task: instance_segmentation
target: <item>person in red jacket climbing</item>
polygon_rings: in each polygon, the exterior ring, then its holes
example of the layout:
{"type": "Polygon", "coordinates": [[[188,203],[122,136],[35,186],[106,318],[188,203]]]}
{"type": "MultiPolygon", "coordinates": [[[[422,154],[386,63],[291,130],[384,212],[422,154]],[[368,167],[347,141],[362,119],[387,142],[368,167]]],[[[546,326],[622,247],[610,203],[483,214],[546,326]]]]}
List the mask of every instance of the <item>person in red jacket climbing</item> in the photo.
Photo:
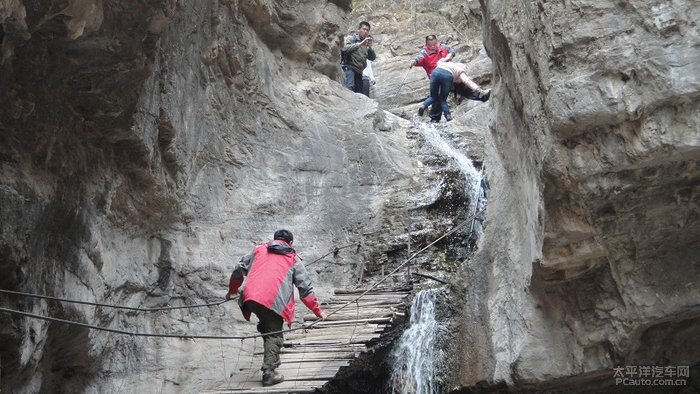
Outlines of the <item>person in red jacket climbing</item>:
{"type": "Polygon", "coordinates": [[[431,94],[419,108],[418,115],[422,117],[426,109],[430,106],[430,113],[431,123],[438,123],[443,112],[448,123],[452,119],[446,99],[450,89],[454,89],[455,97],[461,102],[462,97],[483,102],[488,101],[491,91],[485,91],[468,78],[460,67],[452,67],[458,65],[452,62],[456,52],[453,48],[447,45],[438,43],[437,36],[428,34],[425,38],[425,45],[414,59],[410,63],[410,68],[417,66],[423,67],[430,80],[430,88],[431,94]],[[454,76],[454,83],[447,85],[447,71],[454,76]],[[432,75],[437,68],[439,75],[432,75]]]}
{"type": "Polygon", "coordinates": [[[228,292],[226,296],[227,301],[237,293],[247,274],[247,279],[239,301],[244,316],[248,321],[252,312],[260,319],[256,329],[263,335],[264,344],[263,373],[263,387],[281,383],[285,378],[275,370],[281,365],[279,354],[283,344],[282,328],[285,321],[291,327],[295,306],[293,285],[298,288],[301,300],[319,319],[325,319],[326,316],[315,296],[308,273],[301,259],[292,247],[293,235],[289,230],[279,230],[274,233],[273,240],[256,246],[251,254],[244,256],[236,266],[230,278],[228,292]]]}
{"type": "Polygon", "coordinates": [[[409,69],[415,66],[420,66],[424,68],[428,77],[430,77],[432,72],[437,66],[438,62],[443,61],[449,61],[453,59],[456,53],[456,51],[450,46],[438,43],[437,37],[434,35],[429,35],[425,37],[425,44],[417,56],[411,61],[409,69]]]}
{"type": "MultiPolygon", "coordinates": [[[[451,61],[456,54],[456,50],[452,47],[445,44],[441,44],[439,43],[436,35],[432,34],[425,37],[425,44],[421,49],[419,53],[410,63],[410,67],[419,66],[423,68],[429,78],[439,62],[447,61],[451,61]]],[[[440,122],[442,112],[441,105],[437,102],[436,105],[431,106],[430,116],[431,120],[440,122]]]]}

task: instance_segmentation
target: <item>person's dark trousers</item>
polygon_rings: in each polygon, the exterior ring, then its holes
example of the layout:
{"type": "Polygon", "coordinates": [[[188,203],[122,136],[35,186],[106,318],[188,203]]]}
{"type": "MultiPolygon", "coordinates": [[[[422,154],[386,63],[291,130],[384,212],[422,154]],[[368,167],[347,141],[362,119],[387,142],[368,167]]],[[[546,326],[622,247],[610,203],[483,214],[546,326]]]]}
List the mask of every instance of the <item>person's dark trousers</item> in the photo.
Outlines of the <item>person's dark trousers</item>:
{"type": "Polygon", "coordinates": [[[448,95],[452,88],[453,82],[453,76],[449,71],[437,68],[432,73],[430,79],[430,94],[435,104],[439,103],[442,108],[443,114],[448,115],[450,112],[449,106],[447,100],[448,95]]]}
{"type": "Polygon", "coordinates": [[[442,115],[442,106],[438,103],[434,103],[430,108],[429,116],[431,120],[431,122],[440,122],[442,115]]]}
{"type": "Polygon", "coordinates": [[[362,83],[362,92],[360,92],[368,97],[370,96],[370,86],[371,84],[369,79],[367,78],[363,78],[362,83]]]}
{"type": "MultiPolygon", "coordinates": [[[[436,123],[440,121],[442,116],[442,108],[440,104],[439,103],[435,103],[429,106],[429,117],[431,121],[432,122],[436,122],[436,123]]],[[[422,100],[423,104],[426,100],[430,97],[425,98],[427,99],[422,100]]]]}
{"type": "Polygon", "coordinates": [[[342,71],[343,69],[345,79],[344,82],[344,86],[350,90],[357,93],[363,93],[362,91],[363,83],[362,72],[356,72],[347,66],[342,66],[342,71]]]}
{"type": "Polygon", "coordinates": [[[273,311],[253,301],[246,301],[245,306],[258,317],[259,321],[257,327],[258,333],[265,334],[273,332],[278,332],[278,333],[263,336],[264,350],[263,364],[261,370],[265,372],[274,370],[281,365],[279,354],[284,342],[282,331],[283,327],[283,321],[282,317],[273,311]]]}
{"type": "Polygon", "coordinates": [[[471,100],[484,102],[488,100],[481,96],[476,92],[471,89],[467,86],[461,83],[453,84],[453,90],[455,94],[455,99],[457,99],[458,103],[461,103],[462,99],[466,97],[467,99],[471,100]]]}

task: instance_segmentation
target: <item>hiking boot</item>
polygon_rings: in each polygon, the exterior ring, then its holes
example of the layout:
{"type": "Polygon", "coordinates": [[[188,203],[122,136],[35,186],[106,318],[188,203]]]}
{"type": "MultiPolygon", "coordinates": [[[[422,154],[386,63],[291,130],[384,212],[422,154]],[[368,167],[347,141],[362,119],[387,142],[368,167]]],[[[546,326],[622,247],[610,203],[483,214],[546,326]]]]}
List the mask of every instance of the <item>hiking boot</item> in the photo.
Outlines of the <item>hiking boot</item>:
{"type": "Polygon", "coordinates": [[[270,370],[272,371],[265,371],[263,374],[262,384],[266,387],[278,384],[284,381],[284,377],[283,375],[278,373],[274,370],[270,370]]]}
{"type": "Polygon", "coordinates": [[[430,123],[438,123],[441,121],[438,119],[432,119],[431,118],[430,123]]]}
{"type": "Polygon", "coordinates": [[[444,115],[446,122],[449,122],[453,119],[450,113],[447,113],[444,115]]]}
{"type": "Polygon", "coordinates": [[[480,101],[485,102],[489,100],[491,91],[490,89],[487,91],[483,91],[479,93],[479,99],[480,101]]]}
{"type": "Polygon", "coordinates": [[[418,115],[422,117],[423,116],[424,116],[425,111],[425,107],[421,106],[418,111],[418,115]]]}

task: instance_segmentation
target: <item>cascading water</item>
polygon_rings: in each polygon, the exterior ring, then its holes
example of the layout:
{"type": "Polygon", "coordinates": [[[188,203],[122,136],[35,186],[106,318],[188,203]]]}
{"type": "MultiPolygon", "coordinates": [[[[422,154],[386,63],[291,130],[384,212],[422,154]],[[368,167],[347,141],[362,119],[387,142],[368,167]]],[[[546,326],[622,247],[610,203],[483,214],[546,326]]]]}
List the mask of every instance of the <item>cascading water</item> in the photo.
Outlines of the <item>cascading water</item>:
{"type": "Polygon", "coordinates": [[[457,164],[460,171],[465,177],[468,190],[467,195],[471,196],[470,201],[470,208],[469,212],[473,211],[478,199],[474,198],[479,195],[481,175],[474,166],[472,160],[463,153],[454,147],[446,140],[442,137],[436,127],[423,123],[417,123],[418,130],[428,143],[445,155],[453,159],[457,164]]]}
{"type": "MultiPolygon", "coordinates": [[[[436,295],[439,289],[421,290],[415,297],[411,307],[410,326],[402,335],[392,353],[393,370],[390,382],[392,393],[411,394],[433,394],[441,392],[436,376],[441,358],[436,341],[441,327],[435,317],[435,303],[436,295]]],[[[482,231],[483,212],[486,202],[486,195],[487,185],[482,173],[475,168],[472,161],[462,152],[451,145],[446,139],[442,137],[437,128],[423,123],[418,123],[416,127],[430,145],[456,162],[460,172],[464,175],[467,189],[466,193],[469,197],[468,215],[476,215],[477,219],[473,222],[470,231],[470,247],[482,231]]]]}
{"type": "Polygon", "coordinates": [[[411,394],[431,394],[440,392],[435,374],[438,369],[439,360],[436,339],[440,326],[435,317],[435,303],[436,295],[439,289],[422,290],[416,294],[411,307],[410,326],[403,334],[392,353],[393,369],[390,382],[392,393],[411,394]]]}
{"type": "Polygon", "coordinates": [[[455,161],[460,171],[465,177],[467,188],[466,193],[470,198],[468,210],[469,215],[477,215],[477,219],[472,227],[470,231],[470,238],[476,239],[483,232],[481,227],[483,219],[483,214],[477,214],[486,206],[486,183],[482,175],[474,166],[472,160],[459,150],[454,147],[444,138],[440,134],[437,127],[424,123],[417,123],[416,126],[418,130],[428,143],[441,152],[455,161]]]}

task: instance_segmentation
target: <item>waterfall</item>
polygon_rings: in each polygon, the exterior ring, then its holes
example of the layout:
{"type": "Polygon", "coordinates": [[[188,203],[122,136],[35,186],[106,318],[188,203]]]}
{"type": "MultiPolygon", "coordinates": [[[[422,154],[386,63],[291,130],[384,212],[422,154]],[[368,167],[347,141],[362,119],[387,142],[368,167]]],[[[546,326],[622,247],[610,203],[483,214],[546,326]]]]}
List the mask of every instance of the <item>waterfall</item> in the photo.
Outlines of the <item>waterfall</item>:
{"type": "Polygon", "coordinates": [[[454,147],[440,135],[438,128],[426,123],[417,123],[418,130],[428,143],[440,152],[453,159],[456,163],[460,171],[465,178],[467,186],[467,195],[470,196],[470,204],[469,209],[470,215],[474,213],[480,192],[481,175],[474,166],[472,161],[461,151],[454,147]]]}
{"type": "Polygon", "coordinates": [[[435,303],[436,295],[439,289],[422,290],[416,294],[411,307],[410,326],[402,335],[392,353],[393,370],[390,382],[392,393],[411,394],[430,394],[439,392],[435,374],[438,369],[439,358],[437,354],[436,339],[440,326],[435,317],[435,303]]]}
{"type": "MultiPolygon", "coordinates": [[[[430,145],[445,155],[453,159],[461,172],[465,178],[467,188],[466,193],[469,197],[469,206],[467,211],[470,216],[475,214],[485,207],[486,203],[486,196],[487,184],[484,177],[474,166],[472,160],[461,151],[450,144],[439,132],[437,127],[424,123],[417,123],[416,127],[420,133],[430,145]]],[[[470,245],[474,242],[483,231],[482,224],[484,217],[483,213],[478,215],[470,231],[470,245]]]]}
{"type": "MultiPolygon", "coordinates": [[[[391,355],[393,368],[390,383],[392,393],[411,394],[435,394],[440,392],[440,387],[437,381],[436,373],[439,369],[440,358],[438,346],[436,342],[441,326],[436,320],[435,311],[435,301],[438,289],[421,290],[414,299],[411,307],[410,326],[402,335],[391,355]]],[[[460,172],[465,177],[466,189],[466,194],[469,198],[468,215],[473,215],[481,210],[486,204],[487,183],[481,172],[477,171],[469,157],[451,144],[439,133],[438,128],[419,122],[416,127],[425,140],[441,153],[454,160],[460,172]]],[[[470,249],[482,230],[483,212],[478,214],[470,230],[470,249]]]]}

